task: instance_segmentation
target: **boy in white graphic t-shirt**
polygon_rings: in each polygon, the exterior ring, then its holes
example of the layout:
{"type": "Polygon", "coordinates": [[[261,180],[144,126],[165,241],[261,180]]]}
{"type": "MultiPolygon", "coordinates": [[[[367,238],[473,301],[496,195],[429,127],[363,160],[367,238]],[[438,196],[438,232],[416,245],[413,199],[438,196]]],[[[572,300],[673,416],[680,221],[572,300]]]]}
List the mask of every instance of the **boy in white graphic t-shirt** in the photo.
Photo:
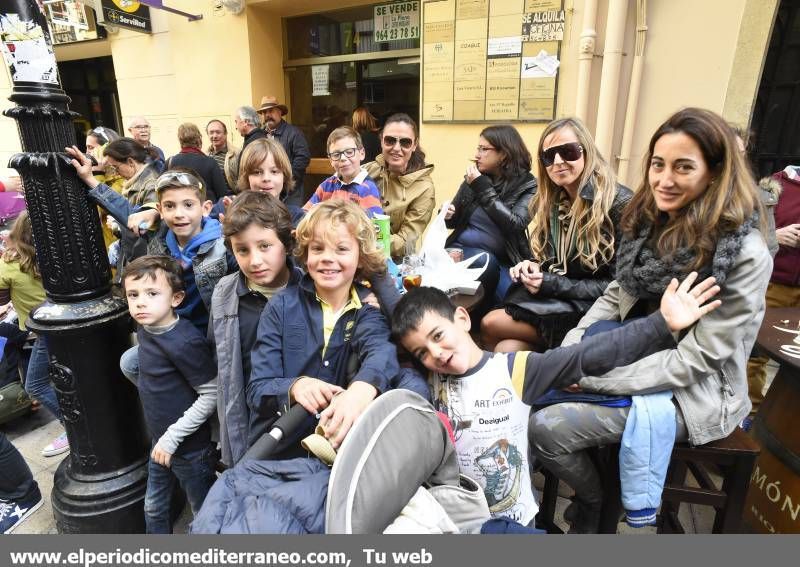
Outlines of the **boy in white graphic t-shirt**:
{"type": "Polygon", "coordinates": [[[588,338],[575,345],[553,349],[547,352],[492,353],[483,351],[470,336],[470,316],[464,308],[454,306],[445,294],[433,288],[423,287],[411,290],[398,304],[392,317],[392,335],[432,373],[429,378],[434,406],[448,416],[455,433],[455,442],[461,471],[478,482],[484,490],[493,517],[506,517],[525,525],[531,523],[538,509],[531,487],[527,454],[527,435],[530,404],[549,389],[567,387],[586,375],[600,375],[616,367],[629,364],[653,352],[676,346],[672,334],[690,326],[702,316],[719,306],[720,301],[706,302],[720,291],[711,277],[692,288],[697,274],[691,274],[679,285],[674,279],[661,298],[661,310],[620,328],[588,338]]]}

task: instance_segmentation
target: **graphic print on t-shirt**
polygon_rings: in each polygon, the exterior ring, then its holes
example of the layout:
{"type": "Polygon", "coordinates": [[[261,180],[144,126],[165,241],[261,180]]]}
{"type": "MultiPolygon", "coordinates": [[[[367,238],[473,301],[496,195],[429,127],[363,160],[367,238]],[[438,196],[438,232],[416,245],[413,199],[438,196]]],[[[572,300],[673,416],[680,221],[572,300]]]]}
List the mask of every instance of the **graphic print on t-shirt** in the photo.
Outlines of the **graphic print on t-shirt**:
{"type": "Polygon", "coordinates": [[[515,392],[512,383],[508,357],[498,352],[469,374],[458,377],[433,375],[434,406],[447,415],[456,434],[456,451],[461,472],[476,481],[483,488],[492,516],[509,518],[527,525],[539,509],[531,489],[527,460],[527,428],[530,409],[515,392]]]}

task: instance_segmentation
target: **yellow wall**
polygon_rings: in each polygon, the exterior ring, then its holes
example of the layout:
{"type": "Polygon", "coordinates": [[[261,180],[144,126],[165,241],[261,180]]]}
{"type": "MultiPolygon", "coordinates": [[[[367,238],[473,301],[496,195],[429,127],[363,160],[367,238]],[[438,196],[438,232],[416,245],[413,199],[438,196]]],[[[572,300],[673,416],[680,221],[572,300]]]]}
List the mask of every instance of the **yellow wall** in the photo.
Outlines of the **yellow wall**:
{"type": "MultiPolygon", "coordinates": [[[[192,13],[203,13],[203,20],[193,22],[159,10],[151,10],[154,32],[149,35],[124,30],[93,46],[57,48],[57,57],[62,60],[110,52],[113,57],[124,124],[133,116],[143,113],[153,125],[152,139],[170,155],[178,150],[176,132],[178,123],[192,120],[202,127],[211,117],[226,120],[234,144],[242,141],[232,128],[232,114],[237,106],[248,104],[257,106],[262,95],[272,94],[285,101],[281,17],[376,3],[366,0],[248,0],[246,12],[238,16],[212,9],[212,3],[192,0],[171,0],[170,6],[192,13]]],[[[697,105],[709,108],[738,123],[747,123],[750,116],[778,0],[648,0],[647,39],[640,103],[635,119],[629,185],[639,183],[641,159],[651,134],[663,119],[682,106],[697,105]]],[[[436,167],[434,175],[439,203],[453,196],[485,124],[430,124],[420,124],[421,144],[436,167]]],[[[585,0],[565,0],[567,23],[562,44],[556,116],[573,115],[576,101],[578,51],[585,0]]],[[[623,60],[614,130],[614,155],[609,157],[614,166],[621,141],[633,53],[636,1],[629,0],[623,60]]],[[[608,0],[598,2],[596,53],[592,75],[588,124],[594,130],[602,65],[608,0]]],[[[19,147],[14,122],[0,117],[0,167],[19,147]]],[[[535,150],[544,123],[515,123],[531,150],[535,150]]],[[[0,73],[1,106],[7,107],[10,84],[6,73],[0,73]]]]}
{"type": "MultiPolygon", "coordinates": [[[[739,120],[743,114],[750,115],[760,76],[760,72],[752,72],[752,64],[747,71],[734,69],[734,57],[737,53],[740,35],[750,35],[751,19],[743,19],[746,4],[758,5],[761,15],[756,27],[763,30],[763,17],[771,22],[776,4],[775,0],[750,2],[746,0],[674,0],[666,2],[650,0],[648,4],[648,26],[642,86],[632,145],[630,185],[635,186],[641,181],[641,164],[651,135],[662,121],[681,107],[694,106],[704,107],[723,114],[728,120],[739,120]],[[726,104],[726,93],[735,93],[739,98],[748,100],[747,105],[740,105],[734,113],[726,104]]],[[[768,35],[764,34],[757,38],[751,38],[747,46],[748,56],[762,62],[768,46],[768,35]]]]}
{"type": "Polygon", "coordinates": [[[190,13],[203,15],[203,19],[191,22],[180,16],[151,9],[153,34],[144,34],[124,30],[109,36],[125,128],[132,116],[145,115],[152,125],[152,141],[170,155],[178,152],[177,126],[184,121],[195,122],[203,130],[208,120],[216,117],[225,121],[235,143],[241,143],[233,127],[232,116],[237,106],[252,104],[249,81],[250,71],[250,54],[246,16],[213,11],[211,3],[188,0],[172,0],[170,6],[190,13]]]}

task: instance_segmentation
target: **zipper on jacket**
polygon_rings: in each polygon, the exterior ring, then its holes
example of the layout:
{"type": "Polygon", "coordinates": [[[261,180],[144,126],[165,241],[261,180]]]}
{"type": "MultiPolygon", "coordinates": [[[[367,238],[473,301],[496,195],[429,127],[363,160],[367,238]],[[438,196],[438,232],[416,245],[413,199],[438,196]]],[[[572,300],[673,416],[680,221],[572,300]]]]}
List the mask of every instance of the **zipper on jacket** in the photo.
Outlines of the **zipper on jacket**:
{"type": "Polygon", "coordinates": [[[734,393],[732,386],[729,383],[724,371],[720,370],[722,398],[723,404],[720,425],[720,429],[723,433],[726,432],[725,425],[728,419],[729,413],[729,396],[733,397],[734,393]]]}

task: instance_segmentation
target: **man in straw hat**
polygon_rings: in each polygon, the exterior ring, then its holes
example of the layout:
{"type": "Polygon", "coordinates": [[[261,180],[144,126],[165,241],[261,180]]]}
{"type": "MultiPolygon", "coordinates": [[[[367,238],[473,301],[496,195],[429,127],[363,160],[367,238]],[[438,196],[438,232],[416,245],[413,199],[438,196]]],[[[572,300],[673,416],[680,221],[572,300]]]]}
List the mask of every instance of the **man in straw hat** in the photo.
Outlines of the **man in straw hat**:
{"type": "Polygon", "coordinates": [[[294,189],[286,199],[286,203],[300,206],[304,204],[303,178],[310,161],[310,153],[307,141],[300,129],[286,122],[283,118],[288,112],[287,106],[279,103],[275,96],[263,96],[258,112],[261,117],[264,129],[269,137],[277,139],[286,151],[291,163],[292,173],[295,180],[294,189]]]}

